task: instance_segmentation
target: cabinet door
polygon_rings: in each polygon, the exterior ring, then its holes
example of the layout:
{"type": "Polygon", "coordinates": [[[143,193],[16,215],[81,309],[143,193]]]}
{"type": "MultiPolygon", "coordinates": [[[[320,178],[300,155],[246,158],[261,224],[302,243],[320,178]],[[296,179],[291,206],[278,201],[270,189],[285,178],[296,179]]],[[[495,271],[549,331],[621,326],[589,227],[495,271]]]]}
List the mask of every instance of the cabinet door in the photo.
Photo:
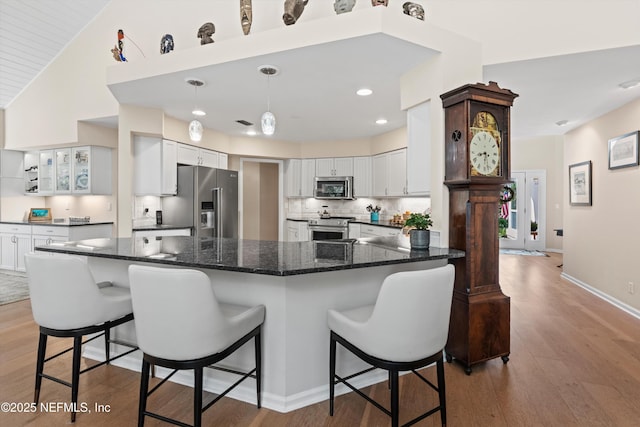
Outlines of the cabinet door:
{"type": "Polygon", "coordinates": [[[320,159],[315,159],[316,171],[317,176],[326,177],[335,175],[334,170],[334,159],[330,158],[318,158],[320,159]]]}
{"type": "Polygon", "coordinates": [[[72,150],[72,172],[71,185],[73,193],[90,193],[91,185],[90,160],[91,152],[90,147],[74,147],[72,150]]]}
{"type": "Polygon", "coordinates": [[[161,163],[162,185],[161,190],[162,194],[170,194],[174,195],[177,194],[177,143],[169,140],[162,140],[162,159],[161,163]]]}
{"type": "Polygon", "coordinates": [[[26,152],[24,155],[23,166],[24,164],[24,190],[26,194],[38,194],[38,179],[39,171],[38,173],[39,159],[39,152],[26,152]]]}
{"type": "Polygon", "coordinates": [[[0,234],[0,268],[2,269],[15,270],[15,249],[13,241],[14,234],[2,233],[4,234],[0,234]]]}
{"type": "Polygon", "coordinates": [[[309,233],[308,222],[298,222],[298,241],[309,241],[310,239],[309,233]]]}
{"type": "Polygon", "coordinates": [[[297,159],[289,159],[286,163],[286,193],[287,197],[301,197],[301,160],[297,159]]]}
{"type": "Polygon", "coordinates": [[[371,170],[371,157],[355,157],[353,160],[353,175],[354,197],[371,197],[371,183],[372,179],[371,170]]]}
{"type": "Polygon", "coordinates": [[[24,159],[25,153],[20,151],[6,150],[1,150],[0,153],[1,162],[0,167],[0,177],[7,178],[23,178],[24,168],[24,159]]]}
{"type": "Polygon", "coordinates": [[[195,147],[189,145],[183,144],[177,144],[177,163],[187,165],[198,165],[199,159],[199,149],[195,147]]]}
{"type": "Polygon", "coordinates": [[[334,175],[339,176],[354,176],[354,169],[353,158],[349,157],[343,158],[334,158],[334,175]]]}
{"type": "Polygon", "coordinates": [[[65,193],[70,193],[71,189],[70,183],[71,175],[71,149],[57,149],[55,152],[55,171],[56,175],[55,186],[55,192],[60,194],[65,193]]]}
{"type": "Polygon", "coordinates": [[[228,154],[224,153],[218,153],[218,168],[223,169],[228,169],[228,154]]]}
{"type": "Polygon", "coordinates": [[[381,154],[372,157],[372,196],[376,197],[381,196],[387,196],[387,159],[386,154],[381,154]]]}
{"type": "Polygon", "coordinates": [[[17,234],[14,240],[15,244],[16,256],[16,271],[27,271],[27,270],[24,264],[24,255],[31,252],[31,236],[25,235],[17,234]]]}
{"type": "Polygon", "coordinates": [[[301,164],[301,172],[300,195],[303,197],[314,197],[314,187],[315,177],[317,173],[317,163],[315,159],[302,159],[301,164]]]}
{"type": "Polygon", "coordinates": [[[430,101],[408,109],[407,117],[407,193],[414,195],[429,195],[431,187],[431,134],[430,111],[430,101]]]}
{"type": "Polygon", "coordinates": [[[402,149],[388,153],[387,160],[387,195],[392,196],[402,196],[407,194],[406,189],[406,150],[402,149]]]}
{"type": "Polygon", "coordinates": [[[218,168],[218,153],[214,151],[201,149],[200,152],[200,165],[212,168],[218,168]]]}
{"type": "Polygon", "coordinates": [[[53,150],[45,150],[39,152],[38,179],[38,193],[44,195],[49,194],[53,194],[54,188],[54,155],[53,150]]]}

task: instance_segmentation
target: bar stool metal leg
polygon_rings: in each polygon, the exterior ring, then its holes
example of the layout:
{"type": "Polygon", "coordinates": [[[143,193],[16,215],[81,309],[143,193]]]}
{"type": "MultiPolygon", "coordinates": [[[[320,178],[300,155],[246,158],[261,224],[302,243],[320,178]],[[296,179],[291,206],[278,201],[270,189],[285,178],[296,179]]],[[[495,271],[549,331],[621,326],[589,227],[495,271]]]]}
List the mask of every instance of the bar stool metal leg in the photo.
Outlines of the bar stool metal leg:
{"type": "Polygon", "coordinates": [[[39,398],[42,381],[42,376],[44,368],[45,359],[47,343],[47,338],[48,338],[46,334],[40,333],[39,340],[37,360],[36,373],[35,385],[34,398],[34,403],[37,405],[39,402],[39,398]]]}
{"type": "Polygon", "coordinates": [[[71,422],[75,422],[76,414],[76,408],[78,400],[79,379],[80,373],[81,351],[82,340],[82,336],[75,336],[74,339],[73,350],[72,373],[72,393],[71,400],[73,408],[71,415],[71,422]]]}
{"type": "Polygon", "coordinates": [[[144,360],[143,361],[142,368],[139,400],[138,423],[138,427],[143,427],[144,423],[148,393],[149,381],[150,363],[144,360]]]}

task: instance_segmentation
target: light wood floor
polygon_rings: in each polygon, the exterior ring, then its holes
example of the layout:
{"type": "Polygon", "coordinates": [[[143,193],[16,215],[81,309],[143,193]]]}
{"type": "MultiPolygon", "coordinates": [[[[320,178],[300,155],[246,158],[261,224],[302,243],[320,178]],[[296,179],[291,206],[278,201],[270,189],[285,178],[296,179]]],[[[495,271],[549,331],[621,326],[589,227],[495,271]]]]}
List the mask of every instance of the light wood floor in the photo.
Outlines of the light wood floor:
{"type": "MultiPolygon", "coordinates": [[[[445,364],[449,426],[639,426],[640,419],[640,321],[574,285],[560,279],[561,255],[551,253],[549,257],[501,255],[501,282],[504,292],[511,297],[511,360],[504,366],[500,358],[475,366],[471,376],[466,376],[459,364],[445,364]]],[[[286,414],[282,414],[225,398],[204,414],[206,426],[388,426],[388,418],[353,394],[337,397],[335,417],[328,417],[328,403],[324,402],[286,414]]],[[[32,319],[28,300],[0,307],[0,402],[30,402],[32,398],[37,338],[37,328],[32,319]]],[[[80,401],[111,406],[111,412],[78,414],[76,426],[136,426],[139,374],[112,366],[99,368],[81,377],[80,401]]],[[[151,401],[155,408],[162,407],[166,414],[191,422],[191,394],[188,388],[171,383],[151,401]]],[[[410,374],[401,379],[401,421],[407,419],[435,401],[435,396],[410,374]]],[[[0,413],[0,426],[54,426],[69,424],[69,413],[10,414],[0,413]]],[[[69,400],[68,388],[44,380],[41,398],[45,402],[63,402],[69,400]]],[[[368,393],[382,399],[387,397],[386,383],[367,388],[368,393]]],[[[70,356],[50,367],[51,372],[69,372],[70,356]]],[[[439,414],[416,425],[423,426],[440,426],[439,414]]],[[[147,426],[162,425],[148,418],[147,426]]],[[[426,369],[427,376],[433,378],[433,369],[426,369]]]]}

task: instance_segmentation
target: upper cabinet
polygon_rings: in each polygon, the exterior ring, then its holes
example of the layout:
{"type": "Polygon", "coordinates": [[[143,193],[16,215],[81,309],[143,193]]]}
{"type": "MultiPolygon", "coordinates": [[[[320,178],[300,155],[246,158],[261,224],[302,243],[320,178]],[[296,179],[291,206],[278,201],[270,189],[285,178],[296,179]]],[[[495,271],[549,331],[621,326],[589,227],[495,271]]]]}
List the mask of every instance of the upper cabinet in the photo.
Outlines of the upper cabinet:
{"type": "Polygon", "coordinates": [[[92,146],[50,149],[37,152],[28,152],[24,154],[24,169],[25,193],[46,196],[66,194],[80,195],[87,194],[112,194],[112,150],[106,147],[92,146]]]}
{"type": "Polygon", "coordinates": [[[364,197],[371,197],[372,177],[372,159],[368,156],[363,157],[357,157],[353,158],[353,194],[355,198],[364,197]]]}
{"type": "Polygon", "coordinates": [[[313,185],[316,174],[316,159],[288,159],[285,164],[285,172],[286,188],[285,193],[287,197],[313,197],[313,185]]]}
{"type": "Polygon", "coordinates": [[[6,150],[0,150],[0,177],[5,178],[16,178],[23,179],[24,175],[24,153],[20,151],[6,150]]]}
{"type": "Polygon", "coordinates": [[[377,197],[401,197],[407,195],[406,176],[406,148],[373,156],[372,161],[372,196],[377,197]]]}
{"type": "Polygon", "coordinates": [[[135,136],[134,141],[134,195],[143,195],[168,196],[177,194],[177,142],[154,137],[135,136]]]}
{"type": "Polygon", "coordinates": [[[430,103],[429,101],[410,108],[407,113],[407,182],[407,192],[411,195],[429,195],[431,188],[431,147],[430,103]]]}
{"type": "Polygon", "coordinates": [[[221,153],[211,150],[200,148],[185,144],[177,143],[177,163],[180,164],[198,166],[204,166],[214,168],[227,169],[228,157],[227,153],[221,153]]]}
{"type": "Polygon", "coordinates": [[[333,176],[354,176],[353,158],[349,157],[345,157],[343,158],[324,158],[316,159],[316,176],[326,177],[333,176]]]}

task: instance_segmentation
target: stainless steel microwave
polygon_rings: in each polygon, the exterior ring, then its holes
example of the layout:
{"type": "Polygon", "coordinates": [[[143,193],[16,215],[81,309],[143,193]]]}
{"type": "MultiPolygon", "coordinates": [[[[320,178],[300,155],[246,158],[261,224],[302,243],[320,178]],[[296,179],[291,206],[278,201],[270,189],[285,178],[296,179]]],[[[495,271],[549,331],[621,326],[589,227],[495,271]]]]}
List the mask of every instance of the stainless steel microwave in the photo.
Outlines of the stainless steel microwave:
{"type": "Polygon", "coordinates": [[[315,177],[314,196],[317,199],[332,199],[336,200],[343,199],[354,199],[353,190],[353,176],[346,176],[340,177],[332,176],[330,177],[315,177]]]}

